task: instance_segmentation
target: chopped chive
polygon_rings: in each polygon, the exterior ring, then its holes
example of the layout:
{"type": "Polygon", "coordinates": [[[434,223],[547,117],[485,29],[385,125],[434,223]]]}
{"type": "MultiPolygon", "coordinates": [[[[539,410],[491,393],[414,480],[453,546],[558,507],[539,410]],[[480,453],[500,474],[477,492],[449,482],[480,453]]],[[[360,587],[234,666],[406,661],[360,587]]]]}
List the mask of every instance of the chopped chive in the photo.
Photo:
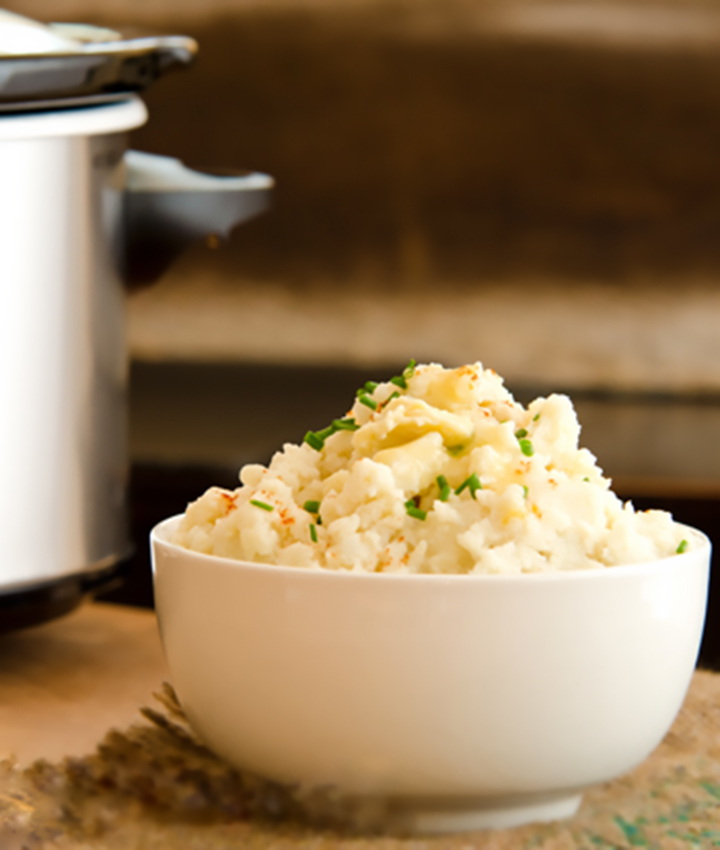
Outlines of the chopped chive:
{"type": "Polygon", "coordinates": [[[520,449],[525,456],[530,457],[534,455],[534,450],[531,440],[522,438],[524,439],[519,439],[520,449]]]}
{"type": "Polygon", "coordinates": [[[452,456],[457,456],[462,453],[464,449],[464,445],[459,444],[457,445],[451,446],[447,448],[448,453],[452,456]]]}
{"type": "Polygon", "coordinates": [[[402,376],[395,376],[391,378],[389,382],[399,387],[404,390],[408,389],[407,388],[407,383],[406,379],[402,376]]]}
{"type": "Polygon", "coordinates": [[[372,394],[379,385],[377,382],[372,381],[368,381],[356,391],[356,397],[361,398],[366,395],[372,394]]]}
{"type": "Polygon", "coordinates": [[[375,400],[371,398],[367,395],[361,395],[357,398],[361,403],[369,408],[374,411],[377,410],[378,404],[375,400]]]}
{"type": "Polygon", "coordinates": [[[476,473],[472,473],[455,491],[455,495],[460,495],[466,488],[470,489],[471,495],[473,499],[476,499],[475,494],[477,490],[482,489],[482,485],[476,473]]]}
{"type": "Polygon", "coordinates": [[[316,433],[312,431],[308,431],[304,438],[304,442],[311,446],[314,450],[321,451],[324,446],[324,440],[319,437],[316,433]]]}
{"type": "Polygon", "coordinates": [[[415,371],[416,361],[413,359],[411,359],[408,364],[403,371],[402,375],[406,380],[412,377],[415,371]]]}
{"type": "Polygon", "coordinates": [[[533,417],[532,421],[538,421],[540,417],[540,413],[538,413],[533,417]]]}
{"type": "Polygon", "coordinates": [[[385,406],[390,403],[393,399],[401,397],[400,396],[400,394],[396,391],[395,391],[383,402],[383,406],[385,406]]]}
{"type": "Polygon", "coordinates": [[[590,482],[590,478],[586,476],[583,479],[584,482],[590,482]]]}
{"type": "Polygon", "coordinates": [[[527,498],[529,490],[527,486],[523,484],[524,498],[527,498]]]}
{"type": "Polygon", "coordinates": [[[444,475],[439,475],[436,479],[440,492],[439,497],[440,501],[445,502],[447,501],[451,492],[451,489],[444,475]]]}
{"type": "Polygon", "coordinates": [[[447,501],[451,492],[451,489],[444,475],[439,475],[436,479],[440,492],[439,497],[440,501],[445,502],[447,501]]]}
{"type": "Polygon", "coordinates": [[[310,536],[313,543],[317,543],[318,541],[317,533],[315,524],[311,523],[310,522],[309,528],[310,532],[310,536]]]}
{"type": "Polygon", "coordinates": [[[318,513],[320,508],[320,501],[309,500],[304,503],[303,508],[306,511],[310,513],[318,513]]]}
{"type": "Polygon", "coordinates": [[[424,521],[427,516],[427,512],[416,507],[411,500],[405,504],[405,507],[407,515],[416,519],[424,521]]]}
{"type": "Polygon", "coordinates": [[[676,551],[677,554],[681,554],[686,551],[686,550],[688,546],[688,542],[686,539],[682,539],[677,548],[676,551]]]}
{"type": "Polygon", "coordinates": [[[255,499],[251,499],[250,504],[259,508],[266,511],[271,512],[274,510],[274,506],[264,502],[255,499]]]}
{"type": "Polygon", "coordinates": [[[359,427],[352,418],[345,418],[347,419],[335,420],[327,427],[319,431],[314,432],[310,431],[305,435],[304,442],[308,443],[311,447],[319,451],[323,449],[325,441],[339,430],[357,430],[359,427]]]}
{"type": "Polygon", "coordinates": [[[525,428],[520,428],[515,432],[515,436],[517,439],[521,439],[527,437],[528,432],[525,428]]]}
{"type": "Polygon", "coordinates": [[[332,424],[336,430],[344,430],[353,431],[358,430],[360,426],[356,423],[355,419],[350,417],[345,417],[347,418],[333,420],[332,424]]]}
{"type": "Polygon", "coordinates": [[[322,517],[318,514],[316,521],[316,523],[318,526],[322,525],[322,517]]]}

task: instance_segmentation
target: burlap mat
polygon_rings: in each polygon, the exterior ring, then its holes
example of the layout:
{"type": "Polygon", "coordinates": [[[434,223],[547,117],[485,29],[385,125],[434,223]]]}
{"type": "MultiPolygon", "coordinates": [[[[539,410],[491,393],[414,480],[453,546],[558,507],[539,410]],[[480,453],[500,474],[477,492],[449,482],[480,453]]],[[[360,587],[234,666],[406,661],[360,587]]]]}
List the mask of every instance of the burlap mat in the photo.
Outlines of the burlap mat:
{"type": "Polygon", "coordinates": [[[252,850],[360,850],[373,847],[382,850],[522,850],[526,848],[556,850],[648,847],[672,850],[720,847],[720,674],[697,672],[683,710],[662,744],[644,764],[627,776],[587,793],[578,816],[568,821],[501,831],[426,838],[360,834],[332,823],[332,813],[320,801],[298,802],[287,790],[237,773],[207,751],[190,733],[169,687],[157,696],[164,710],[143,709],[144,721],[124,732],[111,731],[91,756],[54,765],[41,762],[22,772],[7,762],[0,765],[0,850],[85,850],[213,850],[243,847],[252,850]]]}

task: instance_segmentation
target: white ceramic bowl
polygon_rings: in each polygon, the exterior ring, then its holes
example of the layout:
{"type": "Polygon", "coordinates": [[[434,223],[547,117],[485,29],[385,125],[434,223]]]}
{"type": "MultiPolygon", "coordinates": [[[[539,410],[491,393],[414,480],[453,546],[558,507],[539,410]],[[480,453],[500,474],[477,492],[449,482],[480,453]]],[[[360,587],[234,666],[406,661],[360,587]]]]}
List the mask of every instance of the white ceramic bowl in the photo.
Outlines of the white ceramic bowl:
{"type": "Polygon", "coordinates": [[[361,801],[384,800],[401,828],[423,831],[500,827],[573,815],[584,788],[623,774],[645,759],[666,734],[682,703],[694,669],[703,627],[711,544],[699,531],[686,530],[694,549],[656,562],[598,570],[508,577],[358,574],[268,566],[198,554],[168,542],[179,517],[158,524],[152,534],[156,606],[173,684],[192,725],[212,749],[238,767],[283,782],[335,788],[341,796],[361,801]]]}

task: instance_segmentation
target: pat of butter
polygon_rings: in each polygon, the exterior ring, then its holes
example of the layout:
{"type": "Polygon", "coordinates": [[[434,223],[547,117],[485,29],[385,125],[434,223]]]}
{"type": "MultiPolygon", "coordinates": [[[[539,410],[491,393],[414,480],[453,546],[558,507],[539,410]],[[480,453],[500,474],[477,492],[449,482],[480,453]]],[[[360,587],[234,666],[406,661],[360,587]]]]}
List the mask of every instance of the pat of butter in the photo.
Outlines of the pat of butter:
{"type": "Polygon", "coordinates": [[[437,432],[432,432],[399,447],[385,449],[380,451],[373,457],[374,461],[386,465],[391,469],[396,485],[407,494],[415,494],[430,486],[447,461],[447,457],[442,438],[437,432]]]}
{"type": "Polygon", "coordinates": [[[381,450],[403,445],[432,432],[439,434],[447,447],[465,443],[473,437],[474,429],[472,421],[467,417],[451,413],[434,407],[419,399],[402,397],[391,402],[376,421],[371,421],[354,434],[353,441],[354,448],[366,456],[371,456],[381,450]]]}

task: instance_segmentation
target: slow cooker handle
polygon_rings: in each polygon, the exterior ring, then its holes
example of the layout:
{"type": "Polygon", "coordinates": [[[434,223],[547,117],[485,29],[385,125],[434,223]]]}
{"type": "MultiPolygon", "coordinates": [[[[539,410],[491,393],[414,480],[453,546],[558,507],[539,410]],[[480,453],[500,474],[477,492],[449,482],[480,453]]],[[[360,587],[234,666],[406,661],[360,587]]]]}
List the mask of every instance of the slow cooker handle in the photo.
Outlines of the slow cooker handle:
{"type": "Polygon", "coordinates": [[[124,202],[125,231],[124,280],[130,288],[148,285],[156,281],[189,243],[208,236],[227,238],[234,227],[264,211],[269,205],[273,179],[266,174],[242,172],[220,175],[187,169],[178,159],[128,150],[124,158],[127,173],[124,202]]]}

